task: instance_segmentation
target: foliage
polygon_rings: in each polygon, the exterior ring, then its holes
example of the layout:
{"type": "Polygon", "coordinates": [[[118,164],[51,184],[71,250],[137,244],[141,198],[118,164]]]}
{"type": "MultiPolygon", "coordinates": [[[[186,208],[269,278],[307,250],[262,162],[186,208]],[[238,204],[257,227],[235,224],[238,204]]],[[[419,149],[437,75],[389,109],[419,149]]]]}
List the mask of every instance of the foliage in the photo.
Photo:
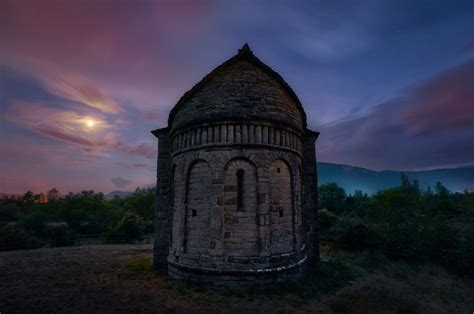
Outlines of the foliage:
{"type": "MultiPolygon", "coordinates": [[[[473,271],[474,255],[474,193],[468,191],[452,193],[441,182],[437,182],[433,189],[421,190],[417,181],[412,181],[402,173],[400,180],[400,186],[382,191],[370,196],[359,191],[349,195],[333,182],[319,187],[319,216],[321,236],[329,238],[346,247],[359,250],[365,248],[380,250],[393,257],[415,260],[429,260],[441,263],[460,272],[473,271]]],[[[0,240],[4,249],[18,249],[41,246],[38,238],[56,238],[57,245],[66,245],[73,242],[78,235],[91,234],[108,234],[109,241],[116,242],[117,236],[125,237],[127,242],[132,242],[140,238],[144,232],[152,232],[156,193],[156,189],[137,189],[131,196],[106,199],[103,194],[90,191],[61,195],[57,189],[53,188],[44,195],[33,193],[29,191],[20,197],[4,197],[0,199],[0,240]]]]}
{"type": "MultiPolygon", "coordinates": [[[[68,245],[73,243],[79,235],[108,234],[108,241],[115,242],[120,238],[123,242],[123,236],[117,232],[127,233],[128,241],[132,241],[138,238],[144,231],[153,233],[153,221],[156,193],[155,188],[143,189],[138,188],[130,197],[117,197],[113,199],[106,199],[102,193],[96,193],[92,191],[83,191],[79,193],[70,193],[62,196],[57,189],[53,188],[45,194],[35,194],[29,191],[20,197],[6,196],[0,199],[0,225],[10,223],[16,226],[14,230],[8,230],[0,234],[0,243],[18,243],[22,242],[29,243],[31,239],[42,238],[49,239],[52,245],[68,245]]],[[[23,245],[8,245],[8,249],[23,249],[23,245]]]]}
{"type": "Polygon", "coordinates": [[[340,187],[335,183],[329,183],[320,186],[318,191],[319,197],[319,202],[322,208],[326,208],[330,211],[335,213],[339,213],[343,211],[345,207],[346,194],[344,189],[340,187]]]}
{"type": "Polygon", "coordinates": [[[41,246],[40,242],[35,238],[29,235],[22,229],[15,226],[7,225],[0,227],[0,251],[5,250],[13,250],[26,249],[37,248],[41,246]]]}
{"type": "Polygon", "coordinates": [[[142,236],[145,226],[144,220],[141,217],[134,213],[128,213],[125,214],[121,221],[119,223],[116,229],[116,232],[125,235],[125,241],[130,243],[138,239],[142,236]]]}
{"type": "Polygon", "coordinates": [[[319,210],[319,220],[320,228],[323,230],[328,230],[334,225],[335,225],[339,218],[337,215],[329,211],[325,208],[319,210]]]}
{"type": "Polygon", "coordinates": [[[52,246],[70,246],[74,245],[76,241],[78,236],[76,232],[70,228],[67,224],[59,224],[55,226],[54,226],[48,230],[49,235],[52,240],[52,246]]]}
{"type": "Polygon", "coordinates": [[[338,186],[334,184],[326,184],[320,197],[320,206],[319,215],[321,236],[329,238],[343,246],[354,249],[369,248],[381,250],[390,256],[415,260],[429,260],[441,263],[449,268],[460,272],[473,271],[471,266],[474,261],[474,199],[474,193],[466,191],[462,193],[452,193],[438,181],[433,192],[430,188],[422,192],[417,181],[411,182],[407,176],[402,173],[399,187],[389,189],[381,191],[370,197],[359,192],[344,197],[338,186]],[[331,205],[333,210],[326,209],[323,205],[331,205]],[[333,192],[327,193],[328,189],[333,192]]]}
{"type": "MultiPolygon", "coordinates": [[[[325,260],[322,260],[317,264],[309,266],[307,274],[302,280],[295,282],[290,282],[282,284],[280,288],[276,291],[281,294],[286,294],[293,293],[302,298],[306,299],[320,296],[324,294],[331,294],[345,286],[351,281],[355,279],[357,275],[349,265],[344,255],[337,254],[325,260]]],[[[271,292],[272,293],[276,292],[273,288],[271,292]]]]}
{"type": "Polygon", "coordinates": [[[137,188],[135,192],[126,199],[124,206],[126,211],[132,212],[143,218],[144,220],[149,221],[153,220],[156,197],[156,193],[155,189],[145,189],[137,188]]]}

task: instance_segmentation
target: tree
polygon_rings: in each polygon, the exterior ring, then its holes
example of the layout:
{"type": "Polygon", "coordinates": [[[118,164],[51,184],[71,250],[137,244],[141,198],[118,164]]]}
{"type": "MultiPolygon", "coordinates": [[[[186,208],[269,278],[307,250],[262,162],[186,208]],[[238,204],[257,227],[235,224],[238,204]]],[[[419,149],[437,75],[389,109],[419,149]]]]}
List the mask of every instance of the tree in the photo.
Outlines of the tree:
{"type": "Polygon", "coordinates": [[[400,188],[403,190],[409,190],[411,188],[411,184],[410,183],[409,178],[406,174],[402,172],[400,175],[400,188]]]}
{"type": "Polygon", "coordinates": [[[135,213],[141,217],[146,221],[152,221],[154,216],[154,212],[156,200],[156,188],[151,188],[145,189],[137,188],[135,192],[131,195],[125,199],[124,207],[127,211],[135,213]]]}
{"type": "Polygon", "coordinates": [[[124,234],[126,242],[132,242],[139,239],[144,231],[145,225],[143,219],[135,213],[126,213],[122,219],[119,223],[115,232],[124,234]]]}
{"type": "Polygon", "coordinates": [[[55,188],[53,188],[47,192],[47,197],[48,201],[52,201],[57,200],[60,196],[59,191],[55,188]]]}
{"type": "Polygon", "coordinates": [[[30,211],[35,199],[34,193],[30,191],[27,191],[23,196],[21,199],[22,207],[23,212],[27,212],[30,211]]]}
{"type": "Polygon", "coordinates": [[[322,210],[322,208],[327,208],[330,212],[338,213],[342,212],[345,208],[345,204],[346,194],[344,189],[340,187],[335,183],[328,183],[320,186],[318,191],[319,201],[319,206],[322,210]]]}
{"type": "Polygon", "coordinates": [[[437,181],[435,187],[435,194],[438,196],[445,198],[449,196],[449,190],[439,181],[437,181]]]}

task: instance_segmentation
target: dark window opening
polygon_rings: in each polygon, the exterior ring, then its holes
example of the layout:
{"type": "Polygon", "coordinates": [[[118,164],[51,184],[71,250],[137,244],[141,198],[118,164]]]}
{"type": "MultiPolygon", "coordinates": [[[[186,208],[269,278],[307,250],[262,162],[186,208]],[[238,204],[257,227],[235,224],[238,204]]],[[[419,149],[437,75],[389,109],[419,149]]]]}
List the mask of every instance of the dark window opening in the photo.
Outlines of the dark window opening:
{"type": "Polygon", "coordinates": [[[196,209],[192,209],[192,216],[197,216],[197,212],[196,209]]]}
{"type": "Polygon", "coordinates": [[[277,168],[277,173],[280,173],[280,168],[277,168]]]}
{"type": "Polygon", "coordinates": [[[279,217],[283,217],[283,210],[280,210],[279,213],[279,217]]]}
{"type": "Polygon", "coordinates": [[[237,177],[237,210],[242,210],[243,208],[243,186],[244,174],[244,170],[242,169],[238,169],[236,173],[237,177]]]}

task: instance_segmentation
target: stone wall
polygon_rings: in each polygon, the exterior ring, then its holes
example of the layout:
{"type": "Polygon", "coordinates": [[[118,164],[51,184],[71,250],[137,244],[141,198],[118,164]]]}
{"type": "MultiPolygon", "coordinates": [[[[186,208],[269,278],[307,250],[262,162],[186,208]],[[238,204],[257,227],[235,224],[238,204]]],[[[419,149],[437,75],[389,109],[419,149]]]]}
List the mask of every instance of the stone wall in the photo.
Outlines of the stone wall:
{"type": "MultiPolygon", "coordinates": [[[[300,261],[306,257],[303,229],[302,212],[300,200],[300,190],[301,182],[298,171],[301,167],[302,157],[298,152],[264,148],[234,149],[231,144],[227,149],[221,147],[191,150],[173,155],[171,162],[175,169],[175,194],[186,196],[186,176],[197,160],[210,166],[211,189],[209,205],[210,214],[209,221],[209,243],[202,242],[202,246],[209,249],[205,252],[190,252],[183,243],[182,239],[187,229],[186,222],[186,209],[192,204],[183,197],[174,196],[173,213],[173,236],[168,261],[183,266],[194,267],[198,266],[211,269],[232,270],[264,269],[283,266],[300,261]],[[281,198],[274,196],[275,201],[280,200],[275,223],[272,227],[272,215],[270,205],[270,180],[274,180],[274,185],[285,184],[283,192],[290,198],[281,198]],[[240,169],[244,170],[243,190],[245,197],[242,210],[237,208],[237,183],[236,172],[240,169]],[[270,170],[273,164],[280,167],[280,175],[270,179],[270,170]],[[272,251],[272,231],[274,246],[280,248],[272,251]],[[280,217],[280,208],[285,216],[280,217]]],[[[273,191],[277,193],[276,186],[273,191]]]]}
{"type": "Polygon", "coordinates": [[[315,142],[319,134],[319,133],[313,131],[307,130],[307,135],[304,142],[303,153],[303,189],[304,205],[306,217],[306,229],[309,256],[311,262],[315,262],[319,261],[319,224],[317,207],[318,209],[318,198],[317,189],[318,185],[317,180],[317,170],[316,166],[317,162],[316,157],[315,142]]]}
{"type": "Polygon", "coordinates": [[[155,269],[162,269],[167,267],[167,257],[169,252],[170,238],[170,232],[171,228],[170,223],[170,219],[172,215],[171,198],[172,189],[169,164],[170,165],[171,144],[168,127],[154,131],[153,134],[158,137],[158,145],[159,157],[157,161],[157,201],[155,213],[155,231],[154,248],[153,265],[155,269]]]}

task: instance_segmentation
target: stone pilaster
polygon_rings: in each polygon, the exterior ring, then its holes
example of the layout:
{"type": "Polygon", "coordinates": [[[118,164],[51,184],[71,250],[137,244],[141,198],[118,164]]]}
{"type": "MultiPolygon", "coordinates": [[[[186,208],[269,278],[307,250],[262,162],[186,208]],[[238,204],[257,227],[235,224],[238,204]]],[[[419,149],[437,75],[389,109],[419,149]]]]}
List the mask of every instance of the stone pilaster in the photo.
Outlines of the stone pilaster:
{"type": "Polygon", "coordinates": [[[169,128],[162,128],[151,132],[158,138],[158,150],[157,171],[156,194],[157,192],[155,215],[155,233],[154,248],[153,265],[154,269],[167,269],[167,259],[170,242],[171,228],[170,224],[172,212],[171,214],[170,167],[170,161],[171,145],[169,133],[169,128]]]}
{"type": "Polygon", "coordinates": [[[307,243],[310,262],[319,262],[319,225],[317,207],[318,209],[317,176],[317,162],[316,157],[315,142],[319,134],[320,133],[307,129],[305,139],[303,145],[303,194],[304,198],[303,203],[304,209],[306,213],[307,239],[307,243]]]}

